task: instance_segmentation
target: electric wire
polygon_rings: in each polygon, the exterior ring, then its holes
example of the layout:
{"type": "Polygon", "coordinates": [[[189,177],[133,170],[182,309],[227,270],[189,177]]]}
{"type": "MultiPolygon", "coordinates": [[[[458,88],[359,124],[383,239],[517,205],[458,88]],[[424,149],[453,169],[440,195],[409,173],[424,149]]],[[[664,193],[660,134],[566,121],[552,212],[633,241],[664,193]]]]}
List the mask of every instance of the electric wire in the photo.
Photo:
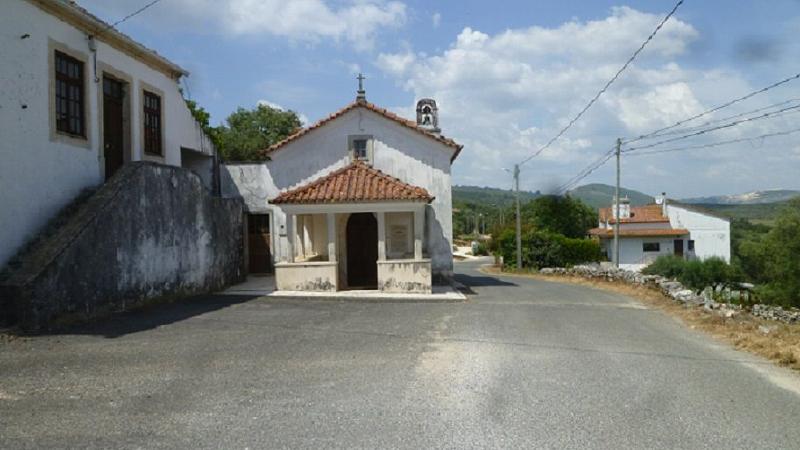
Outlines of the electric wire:
{"type": "Polygon", "coordinates": [[[796,74],[744,95],[704,111],[700,113],[677,122],[675,124],[661,128],[647,134],[643,135],[627,140],[623,140],[623,144],[628,144],[652,137],[664,131],[678,127],[681,125],[725,108],[729,107],[735,104],[795,80],[800,79],[800,73],[796,74]]]}
{"type": "Polygon", "coordinates": [[[557,188],[555,193],[558,195],[568,190],[577,183],[596,170],[608,161],[613,155],[615,151],[614,147],[597,159],[591,163],[577,174],[561,185],[557,188]]]}
{"type": "Polygon", "coordinates": [[[644,151],[630,154],[630,156],[641,156],[654,154],[674,152],[716,147],[731,144],[745,142],[751,142],[757,140],[763,140],[769,138],[788,135],[800,132],[800,128],[777,132],[764,134],[757,136],[720,141],[711,143],[692,146],[644,151]]]}
{"type": "Polygon", "coordinates": [[[149,8],[160,2],[162,0],[152,0],[137,10],[127,15],[113,23],[107,26],[107,27],[95,36],[98,37],[106,32],[110,29],[114,28],[122,23],[143,12],[149,8]]]}
{"type": "Polygon", "coordinates": [[[691,133],[663,140],[650,144],[629,148],[622,150],[622,153],[628,153],[643,149],[651,148],[660,145],[701,135],[722,129],[730,128],[741,124],[764,119],[769,118],[785,111],[797,110],[800,106],[800,105],[796,105],[772,112],[768,112],[758,116],[737,120],[726,124],[704,129],[691,133]]]}
{"type": "Polygon", "coordinates": [[[580,119],[583,115],[599,98],[620,76],[636,58],[661,29],[666,22],[672,17],[679,7],[683,4],[684,0],[679,0],[668,14],[664,18],[642,44],[631,56],[616,73],[598,92],[576,116],[552,138],[543,146],[526,158],[521,161],[518,165],[523,165],[546,150],[580,119]]]}
{"type": "MultiPolygon", "coordinates": [[[[710,126],[717,123],[721,123],[726,121],[771,109],[791,103],[800,102],[800,97],[791,99],[769,105],[759,108],[718,119],[708,121],[696,126],[681,128],[649,136],[648,138],[655,138],[664,136],[677,135],[696,131],[710,126]]],[[[785,111],[771,117],[776,117],[796,113],[799,111],[785,111]]]]}
{"type": "MultiPolygon", "coordinates": [[[[780,136],[788,135],[800,132],[800,128],[784,131],[764,134],[757,136],[733,139],[698,145],[683,147],[663,149],[659,149],[648,151],[636,151],[638,150],[652,147],[677,140],[700,135],[712,131],[720,129],[727,128],[755,120],[771,117],[776,117],[780,114],[784,114],[788,111],[792,113],[800,112],[799,105],[777,111],[763,114],[759,116],[741,120],[720,126],[701,130],[695,133],[666,140],[647,146],[629,148],[621,151],[621,153],[628,153],[632,156],[674,152],[696,149],[709,148],[737,143],[746,142],[780,136]]],[[[614,149],[612,148],[562,185],[556,190],[556,194],[561,194],[567,191],[601,167],[614,156],[614,149]]],[[[780,103],[784,104],[790,101],[780,103]]]]}

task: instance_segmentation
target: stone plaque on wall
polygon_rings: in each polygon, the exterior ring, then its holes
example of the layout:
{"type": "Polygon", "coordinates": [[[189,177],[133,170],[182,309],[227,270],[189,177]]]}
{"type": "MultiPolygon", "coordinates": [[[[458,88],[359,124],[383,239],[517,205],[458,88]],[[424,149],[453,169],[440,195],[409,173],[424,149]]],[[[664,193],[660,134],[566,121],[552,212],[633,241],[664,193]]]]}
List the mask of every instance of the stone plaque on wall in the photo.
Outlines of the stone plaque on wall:
{"type": "Polygon", "coordinates": [[[409,234],[407,225],[392,225],[390,228],[390,246],[389,251],[393,254],[403,254],[407,252],[407,243],[409,234]]]}

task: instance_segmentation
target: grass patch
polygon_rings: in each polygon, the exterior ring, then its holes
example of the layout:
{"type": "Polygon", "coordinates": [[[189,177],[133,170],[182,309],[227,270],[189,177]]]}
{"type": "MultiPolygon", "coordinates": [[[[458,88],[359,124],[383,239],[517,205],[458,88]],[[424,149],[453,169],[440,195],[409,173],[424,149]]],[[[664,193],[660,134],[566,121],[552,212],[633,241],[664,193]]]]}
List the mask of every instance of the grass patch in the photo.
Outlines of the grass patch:
{"type": "Polygon", "coordinates": [[[762,319],[743,312],[731,318],[727,318],[699,307],[682,304],[647,286],[631,285],[623,282],[609,281],[602,279],[587,279],[579,276],[561,275],[543,275],[537,272],[527,271],[520,272],[504,271],[495,266],[484,266],[481,270],[490,274],[521,276],[555,282],[582,285],[622,294],[635,298],[645,304],[667,313],[676,318],[689,328],[702,331],[721,341],[729,343],[738,349],[762,356],[781,366],[800,371],[800,324],[788,324],[762,319]],[[761,330],[770,330],[766,334],[761,330]]]}

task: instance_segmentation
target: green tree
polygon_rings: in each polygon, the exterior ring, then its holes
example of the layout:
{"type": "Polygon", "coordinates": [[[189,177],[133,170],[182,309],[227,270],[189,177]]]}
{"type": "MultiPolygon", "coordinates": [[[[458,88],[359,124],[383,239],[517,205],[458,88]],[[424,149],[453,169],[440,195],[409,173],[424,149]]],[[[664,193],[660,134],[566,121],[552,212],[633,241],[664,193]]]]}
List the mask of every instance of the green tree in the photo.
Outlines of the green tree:
{"type": "Polygon", "coordinates": [[[588,230],[597,226],[598,219],[597,214],[593,209],[582,202],[569,196],[559,196],[550,195],[537,198],[525,205],[522,212],[522,220],[530,224],[538,230],[561,234],[570,238],[582,238],[586,236],[588,230]]]}
{"type": "Polygon", "coordinates": [[[800,306],[800,198],[795,198],[781,212],[777,218],[774,226],[761,241],[763,246],[758,253],[757,260],[762,261],[763,272],[759,274],[766,282],[760,292],[767,301],[788,305],[800,306]]]}
{"type": "Polygon", "coordinates": [[[292,111],[286,111],[259,104],[252,111],[240,107],[226,119],[226,124],[218,128],[219,140],[218,149],[224,160],[231,161],[256,161],[265,159],[260,151],[296,132],[301,127],[301,123],[296,113],[292,111]]]}

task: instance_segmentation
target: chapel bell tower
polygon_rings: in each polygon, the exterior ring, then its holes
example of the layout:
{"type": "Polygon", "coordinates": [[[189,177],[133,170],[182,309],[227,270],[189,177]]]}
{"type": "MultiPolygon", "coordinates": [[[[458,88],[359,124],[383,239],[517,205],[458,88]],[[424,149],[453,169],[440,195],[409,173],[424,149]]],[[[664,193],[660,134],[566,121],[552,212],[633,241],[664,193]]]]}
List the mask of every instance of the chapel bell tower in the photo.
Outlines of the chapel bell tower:
{"type": "Polygon", "coordinates": [[[435,100],[428,98],[418,100],[416,109],[417,125],[421,127],[436,133],[440,132],[438,121],[438,111],[435,100]]]}

